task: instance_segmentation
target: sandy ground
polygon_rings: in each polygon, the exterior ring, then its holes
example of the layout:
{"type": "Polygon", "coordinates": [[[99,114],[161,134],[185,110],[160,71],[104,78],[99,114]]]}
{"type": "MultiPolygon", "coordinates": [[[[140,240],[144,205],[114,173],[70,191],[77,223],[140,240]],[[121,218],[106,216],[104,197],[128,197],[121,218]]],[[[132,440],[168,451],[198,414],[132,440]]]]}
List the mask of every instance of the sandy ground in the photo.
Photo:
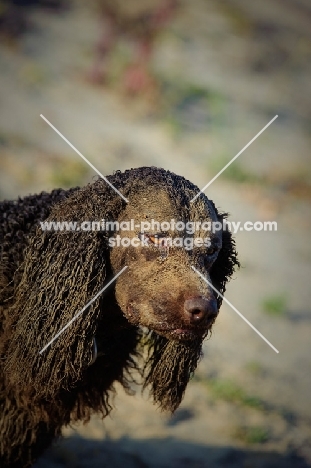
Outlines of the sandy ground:
{"type": "MultiPolygon", "coordinates": [[[[55,16],[41,10],[31,12],[32,28],[17,42],[6,42],[0,45],[0,197],[10,198],[56,187],[83,184],[91,180],[94,175],[66,144],[38,117],[42,113],[103,173],[144,165],[156,165],[185,176],[201,187],[278,113],[278,118],[236,162],[238,171],[223,175],[208,188],[207,195],[236,221],[277,220],[278,232],[239,232],[235,235],[242,267],[228,287],[226,297],[280,350],[278,355],[225,304],[218,319],[195,378],[189,385],[184,402],[173,417],[160,413],[144,395],[127,396],[119,389],[113,413],[104,422],[95,416],[88,425],[65,429],[63,438],[37,462],[36,468],[137,467],[311,467],[310,353],[311,349],[310,280],[310,125],[311,11],[305,1],[261,1],[259,6],[240,0],[217,2],[196,0],[185,4],[157,44],[152,65],[162,85],[159,107],[145,97],[131,99],[124,96],[118,83],[109,88],[91,85],[85,77],[92,64],[94,45],[100,31],[94,11],[75,1],[71,10],[55,16]],[[263,303],[277,298],[282,304],[274,315],[263,303]],[[193,89],[200,89],[199,100],[193,89]]],[[[123,43],[115,53],[117,59],[128,53],[123,43]]]]}

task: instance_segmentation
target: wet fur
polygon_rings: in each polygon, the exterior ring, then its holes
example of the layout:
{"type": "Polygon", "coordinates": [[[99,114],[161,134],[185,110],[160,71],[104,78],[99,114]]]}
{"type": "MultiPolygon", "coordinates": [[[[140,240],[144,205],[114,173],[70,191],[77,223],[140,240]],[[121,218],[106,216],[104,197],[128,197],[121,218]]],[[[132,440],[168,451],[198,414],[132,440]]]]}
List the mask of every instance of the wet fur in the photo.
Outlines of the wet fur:
{"type": "MultiPolygon", "coordinates": [[[[209,276],[214,285],[223,293],[227,282],[238,264],[234,243],[229,232],[222,232],[222,248],[213,264],[205,265],[201,257],[193,253],[173,253],[167,262],[159,262],[156,250],[108,249],[108,232],[42,232],[38,226],[38,220],[120,220],[134,216],[144,219],[152,214],[161,218],[172,215],[182,220],[195,220],[204,217],[222,219],[212,202],[203,194],[193,206],[189,202],[199,189],[185,179],[162,169],[152,168],[139,168],[122,173],[118,171],[108,179],[131,201],[128,205],[101,179],[81,189],[58,190],[0,204],[1,265],[0,270],[0,316],[1,324],[0,353],[1,357],[0,380],[0,465],[6,467],[28,467],[60,433],[63,426],[78,420],[87,421],[93,412],[101,412],[105,417],[112,409],[111,398],[114,392],[114,383],[119,382],[130,393],[132,379],[141,376],[143,387],[149,390],[156,404],[165,410],[174,411],[181,402],[188,382],[200,359],[202,341],[208,331],[201,331],[197,339],[183,342],[170,339],[167,335],[167,329],[180,323],[180,305],[184,299],[184,290],[210,294],[205,283],[188,267],[191,263],[209,276]],[[100,297],[40,356],[39,351],[124,265],[129,265],[128,270],[100,297]],[[99,358],[91,365],[94,335],[99,345],[99,358]],[[170,307],[171,320],[163,309],[164,298],[170,307]],[[171,295],[163,289],[164,280],[170,284],[171,295]],[[163,325],[159,333],[152,326],[158,322],[163,325]],[[142,332],[140,325],[147,326],[151,331],[147,334],[142,332]],[[159,201],[148,208],[148,199],[159,201]],[[128,304],[134,304],[133,312],[129,312],[128,304]],[[148,301],[155,305],[150,309],[148,301]],[[135,282],[135,288],[128,287],[135,282]]],[[[217,302],[219,308],[222,300],[218,297],[217,302]]]]}

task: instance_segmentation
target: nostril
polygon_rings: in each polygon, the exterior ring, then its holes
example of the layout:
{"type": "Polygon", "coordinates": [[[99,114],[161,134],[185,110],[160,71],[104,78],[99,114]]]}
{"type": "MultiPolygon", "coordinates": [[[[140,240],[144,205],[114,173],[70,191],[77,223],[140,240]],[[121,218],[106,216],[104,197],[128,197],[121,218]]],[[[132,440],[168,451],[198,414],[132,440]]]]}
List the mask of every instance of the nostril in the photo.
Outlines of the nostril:
{"type": "Polygon", "coordinates": [[[205,314],[204,310],[196,308],[192,310],[187,311],[191,314],[193,320],[195,321],[199,321],[203,318],[205,314]]]}
{"type": "Polygon", "coordinates": [[[186,300],[184,304],[184,308],[186,316],[191,322],[196,323],[203,321],[205,319],[214,319],[217,315],[217,305],[215,300],[213,299],[210,300],[202,297],[193,297],[186,300]]]}

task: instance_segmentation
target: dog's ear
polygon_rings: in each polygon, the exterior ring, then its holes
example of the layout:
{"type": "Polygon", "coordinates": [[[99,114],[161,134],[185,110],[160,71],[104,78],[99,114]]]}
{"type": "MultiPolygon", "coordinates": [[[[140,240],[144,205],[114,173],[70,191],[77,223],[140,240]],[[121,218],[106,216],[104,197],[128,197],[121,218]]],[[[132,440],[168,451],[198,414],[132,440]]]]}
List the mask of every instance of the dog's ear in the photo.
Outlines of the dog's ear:
{"type": "MultiPolygon", "coordinates": [[[[240,264],[237,257],[237,253],[236,249],[235,242],[230,231],[226,229],[223,229],[222,234],[222,247],[215,262],[212,267],[210,274],[213,284],[222,295],[224,295],[226,288],[226,284],[232,276],[235,270],[240,267],[240,264]]],[[[227,213],[217,213],[219,221],[224,225],[223,221],[227,218],[227,213]]],[[[216,294],[217,303],[219,309],[222,303],[222,298],[216,294]]]]}
{"type": "MultiPolygon", "coordinates": [[[[61,231],[43,231],[39,226],[26,249],[22,277],[16,292],[14,303],[9,312],[13,320],[11,338],[7,348],[5,369],[9,385],[21,385],[26,390],[40,398],[50,398],[61,389],[67,390],[72,389],[92,360],[93,340],[101,310],[99,297],[75,319],[76,316],[84,307],[105,285],[108,254],[107,241],[103,232],[82,231],[75,232],[61,231]],[[67,327],[46,350],[40,352],[66,325],[67,327]]],[[[78,221],[96,219],[98,202],[87,189],[67,199],[54,208],[47,221],[78,221]]]]}

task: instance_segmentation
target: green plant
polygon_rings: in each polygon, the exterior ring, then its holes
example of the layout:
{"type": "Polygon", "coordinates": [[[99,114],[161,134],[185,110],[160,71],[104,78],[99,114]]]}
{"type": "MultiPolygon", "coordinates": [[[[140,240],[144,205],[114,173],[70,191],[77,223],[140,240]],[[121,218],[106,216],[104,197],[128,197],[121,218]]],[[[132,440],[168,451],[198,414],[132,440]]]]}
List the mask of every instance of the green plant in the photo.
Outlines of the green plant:
{"type": "MultiPolygon", "coordinates": [[[[245,170],[242,166],[238,161],[234,161],[233,163],[228,166],[222,175],[227,179],[240,183],[263,183],[262,179],[257,175],[249,171],[245,170]]],[[[209,168],[217,174],[230,160],[223,156],[221,156],[216,159],[210,161],[209,168]]]]}
{"type": "Polygon", "coordinates": [[[245,365],[245,369],[250,373],[256,376],[262,375],[264,371],[264,370],[261,364],[255,361],[250,361],[245,365]]]}
{"type": "Polygon", "coordinates": [[[50,177],[53,185],[59,187],[64,188],[68,188],[80,185],[83,185],[87,176],[89,172],[89,168],[86,164],[79,161],[74,161],[70,160],[66,161],[57,161],[59,160],[53,162],[53,170],[50,177]]]}
{"type": "Polygon", "coordinates": [[[162,100],[162,107],[161,114],[164,121],[171,125],[173,132],[177,129],[177,134],[184,132],[201,130],[221,125],[225,117],[225,100],[223,96],[215,90],[192,83],[171,77],[164,77],[158,76],[158,81],[160,84],[162,100]]]}
{"type": "Polygon", "coordinates": [[[274,316],[283,316],[286,314],[287,304],[287,299],[285,295],[284,295],[278,294],[280,295],[276,295],[265,298],[262,302],[261,305],[263,312],[269,315],[274,316]]]}
{"type": "Polygon", "coordinates": [[[219,398],[229,402],[238,403],[250,407],[258,409],[263,409],[263,403],[258,397],[249,395],[246,393],[244,389],[233,382],[229,380],[210,379],[212,380],[206,381],[206,384],[211,392],[214,398],[219,398]]]}
{"type": "Polygon", "coordinates": [[[233,437],[248,444],[261,444],[267,441],[269,437],[269,433],[267,429],[265,427],[259,426],[239,426],[233,433],[233,437]]]}

